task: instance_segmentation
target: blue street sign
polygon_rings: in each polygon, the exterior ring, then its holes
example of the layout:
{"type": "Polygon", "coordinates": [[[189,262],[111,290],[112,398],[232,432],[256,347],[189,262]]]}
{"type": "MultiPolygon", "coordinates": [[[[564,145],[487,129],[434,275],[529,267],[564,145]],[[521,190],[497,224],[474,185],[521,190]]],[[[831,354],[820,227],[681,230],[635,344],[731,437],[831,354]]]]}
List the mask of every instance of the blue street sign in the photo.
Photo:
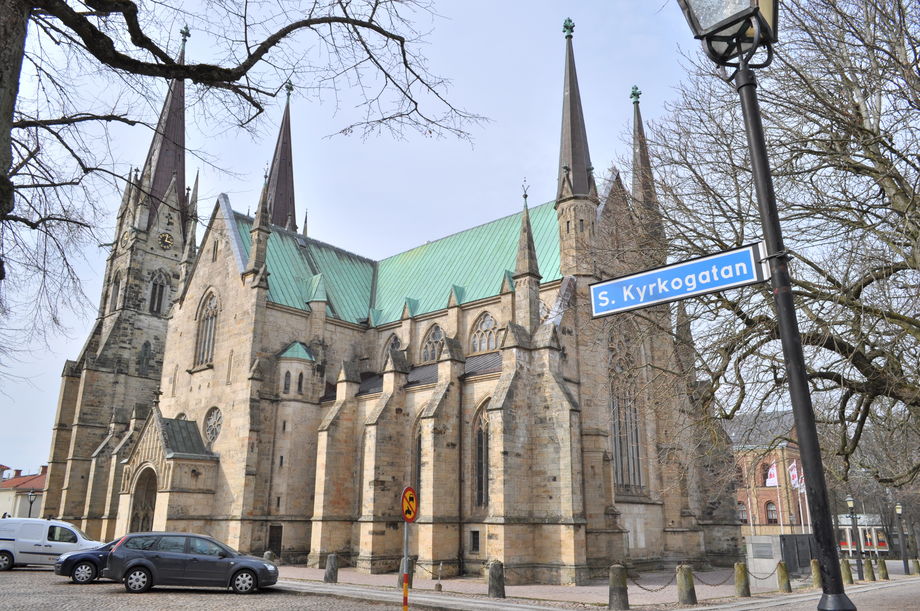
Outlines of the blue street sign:
{"type": "Polygon", "coordinates": [[[597,317],[651,306],[764,281],[769,278],[767,266],[761,262],[763,249],[759,243],[715,254],[597,283],[590,286],[593,317],[597,317]]]}

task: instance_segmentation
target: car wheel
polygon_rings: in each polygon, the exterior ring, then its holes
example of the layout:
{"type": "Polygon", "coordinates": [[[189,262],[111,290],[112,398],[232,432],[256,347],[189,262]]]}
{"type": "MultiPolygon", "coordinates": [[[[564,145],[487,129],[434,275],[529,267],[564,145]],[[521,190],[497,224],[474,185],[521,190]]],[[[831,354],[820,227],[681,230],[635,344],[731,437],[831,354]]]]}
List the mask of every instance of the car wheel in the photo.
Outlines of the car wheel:
{"type": "Polygon", "coordinates": [[[127,591],[131,593],[144,593],[152,587],[152,580],[150,572],[146,568],[140,567],[129,569],[124,578],[124,584],[127,591]]]}
{"type": "Polygon", "coordinates": [[[231,587],[234,592],[238,594],[246,594],[254,592],[257,586],[256,574],[247,568],[236,573],[233,577],[231,583],[231,587]]]}
{"type": "Polygon", "coordinates": [[[0,553],[0,571],[4,571],[12,569],[14,561],[13,556],[8,552],[4,551],[0,553]]]}
{"type": "Polygon", "coordinates": [[[73,570],[71,576],[73,582],[79,584],[83,584],[91,582],[97,577],[97,570],[94,564],[88,561],[83,561],[76,565],[73,570]]]}

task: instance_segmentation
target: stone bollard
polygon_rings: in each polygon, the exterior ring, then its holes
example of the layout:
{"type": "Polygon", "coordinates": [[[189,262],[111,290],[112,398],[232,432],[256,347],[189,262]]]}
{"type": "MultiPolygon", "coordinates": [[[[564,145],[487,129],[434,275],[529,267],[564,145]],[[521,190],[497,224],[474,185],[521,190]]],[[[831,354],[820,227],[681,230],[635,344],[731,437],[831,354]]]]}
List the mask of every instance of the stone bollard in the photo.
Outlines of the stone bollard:
{"type": "Polygon", "coordinates": [[[822,579],[820,571],[820,562],[816,559],[811,559],[810,564],[811,569],[812,585],[814,588],[821,589],[822,587],[822,579]]]}
{"type": "Polygon", "coordinates": [[[787,568],[784,562],[781,561],[777,563],[776,573],[778,590],[784,593],[789,593],[792,591],[787,568]]]}
{"type": "Polygon", "coordinates": [[[270,550],[266,550],[263,554],[263,559],[269,562],[273,562],[275,561],[275,557],[274,553],[270,550]]]}
{"type": "Polygon", "coordinates": [[[876,578],[873,566],[870,558],[866,557],[868,558],[863,559],[864,576],[866,581],[876,581],[876,578]]]}
{"type": "Polygon", "coordinates": [[[853,578],[852,571],[849,560],[846,558],[841,558],[840,561],[842,580],[844,584],[854,584],[853,578]]]}
{"type": "Polygon", "coordinates": [[[505,598],[505,591],[504,578],[503,563],[499,561],[491,561],[488,566],[488,596],[491,598],[505,598]]]}
{"type": "Polygon", "coordinates": [[[890,580],[889,576],[886,561],[882,558],[878,558],[878,578],[882,580],[890,580]]]}
{"type": "Polygon", "coordinates": [[[751,597],[749,577],[746,564],[742,562],[734,563],[734,572],[735,594],[738,597],[751,597]]]}
{"type": "Polygon", "coordinates": [[[691,604],[697,604],[697,599],[696,595],[692,567],[688,565],[680,565],[676,568],[677,574],[676,578],[678,594],[678,603],[686,605],[691,604]]]}
{"type": "Polygon", "coordinates": [[[616,564],[609,567],[609,586],[608,609],[615,610],[629,610],[627,586],[627,572],[625,566],[616,564]]]}
{"type": "Polygon", "coordinates": [[[915,574],[920,574],[920,559],[913,559],[911,563],[912,565],[912,573],[915,574]]]}
{"type": "Polygon", "coordinates": [[[325,564],[325,571],[323,581],[326,583],[337,583],[338,572],[337,559],[337,554],[331,553],[326,557],[325,564]]]}

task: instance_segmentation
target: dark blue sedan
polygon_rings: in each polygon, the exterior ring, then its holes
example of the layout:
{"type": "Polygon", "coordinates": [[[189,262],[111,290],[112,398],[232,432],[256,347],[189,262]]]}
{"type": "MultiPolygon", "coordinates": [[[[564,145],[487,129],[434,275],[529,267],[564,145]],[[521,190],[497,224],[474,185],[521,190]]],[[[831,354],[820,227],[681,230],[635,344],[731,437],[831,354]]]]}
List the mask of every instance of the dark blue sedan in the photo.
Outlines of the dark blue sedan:
{"type": "Polygon", "coordinates": [[[81,550],[64,553],[58,558],[54,566],[55,574],[70,577],[74,583],[83,584],[94,581],[101,573],[106,564],[110,551],[117,542],[116,540],[101,547],[89,550],[81,550]]]}

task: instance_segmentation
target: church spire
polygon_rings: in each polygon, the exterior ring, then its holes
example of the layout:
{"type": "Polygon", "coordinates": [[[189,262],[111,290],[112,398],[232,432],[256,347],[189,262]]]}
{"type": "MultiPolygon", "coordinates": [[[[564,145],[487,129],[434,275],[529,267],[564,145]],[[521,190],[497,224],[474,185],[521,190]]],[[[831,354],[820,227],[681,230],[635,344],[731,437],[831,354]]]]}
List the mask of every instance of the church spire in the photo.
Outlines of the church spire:
{"type": "Polygon", "coordinates": [[[665,240],[657,194],[655,188],[647,142],[641,113],[639,99],[642,92],[634,85],[630,96],[634,105],[633,132],[632,197],[635,204],[634,211],[641,221],[644,237],[655,249],[663,249],[665,240]]]}
{"type": "Polygon", "coordinates": [[[527,189],[525,185],[523,195],[524,201],[513,282],[515,291],[513,305],[514,322],[522,327],[532,334],[540,324],[540,308],[539,287],[541,278],[534,243],[527,204],[527,189]]]}
{"type": "Polygon", "coordinates": [[[271,215],[271,223],[280,226],[296,231],[294,190],[290,118],[290,97],[293,90],[293,85],[289,80],[285,85],[287,92],[287,100],[269,173],[268,190],[268,204],[271,215]]]}
{"type": "Polygon", "coordinates": [[[558,181],[557,202],[572,197],[596,197],[596,188],[590,156],[577,78],[572,39],[575,25],[570,19],[566,19],[563,26],[566,40],[566,61],[563,97],[563,110],[558,181]]]}
{"type": "Polygon", "coordinates": [[[260,272],[265,265],[268,241],[270,233],[270,215],[268,201],[268,177],[266,176],[261,195],[254,217],[250,233],[251,241],[249,257],[246,272],[260,272]]]}
{"type": "MultiPolygon", "coordinates": [[[[184,81],[179,79],[171,81],[142,172],[143,190],[148,202],[147,226],[141,229],[148,229],[156,215],[159,205],[166,199],[169,186],[175,176],[175,191],[181,196],[185,194],[185,96],[184,81]]],[[[190,34],[186,26],[181,32],[182,43],[177,63],[184,64],[186,40],[190,34]]],[[[178,202],[184,213],[185,202],[178,202]]]]}

